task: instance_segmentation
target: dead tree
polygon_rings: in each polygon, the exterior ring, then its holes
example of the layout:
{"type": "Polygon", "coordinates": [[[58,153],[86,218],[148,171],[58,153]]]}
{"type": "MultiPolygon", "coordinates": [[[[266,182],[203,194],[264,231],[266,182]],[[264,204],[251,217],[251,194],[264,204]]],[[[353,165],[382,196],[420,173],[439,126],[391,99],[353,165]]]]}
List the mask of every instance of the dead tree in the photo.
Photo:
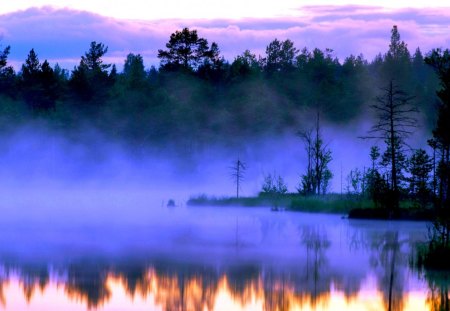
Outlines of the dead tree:
{"type": "Polygon", "coordinates": [[[368,133],[368,136],[360,137],[367,139],[382,139],[386,142],[387,149],[382,158],[390,168],[390,193],[387,195],[390,197],[389,204],[393,212],[399,208],[399,179],[402,169],[401,159],[405,157],[403,149],[406,144],[405,139],[413,133],[413,129],[417,127],[417,119],[412,115],[418,112],[416,107],[412,106],[410,102],[414,97],[409,96],[397,86],[391,80],[387,87],[381,88],[382,95],[376,97],[376,102],[370,106],[376,114],[377,120],[368,133]]]}
{"type": "Polygon", "coordinates": [[[236,162],[230,167],[231,172],[231,176],[234,181],[236,185],[236,197],[239,198],[239,193],[241,182],[243,181],[244,177],[244,173],[246,169],[246,165],[238,158],[236,162]]]}

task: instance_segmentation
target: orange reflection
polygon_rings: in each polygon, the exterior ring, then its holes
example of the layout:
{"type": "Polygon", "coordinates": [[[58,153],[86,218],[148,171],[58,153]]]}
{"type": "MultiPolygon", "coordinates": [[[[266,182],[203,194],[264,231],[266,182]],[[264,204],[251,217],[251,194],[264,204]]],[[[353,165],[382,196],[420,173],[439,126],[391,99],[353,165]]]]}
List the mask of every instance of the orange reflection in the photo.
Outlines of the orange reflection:
{"type": "Polygon", "coordinates": [[[7,285],[7,282],[2,282],[4,281],[0,280],[0,303],[1,307],[5,308],[6,300],[4,292],[4,286],[7,285]]]}
{"type": "MultiPolygon", "coordinates": [[[[270,311],[285,310],[386,310],[385,294],[375,288],[376,280],[366,279],[358,290],[350,294],[340,289],[341,285],[331,285],[328,291],[317,292],[307,291],[298,284],[288,279],[265,279],[260,272],[241,279],[234,274],[217,276],[213,273],[189,273],[161,271],[152,268],[144,271],[135,278],[126,277],[126,273],[113,273],[99,274],[100,278],[93,278],[92,274],[68,274],[67,279],[57,281],[48,277],[44,283],[42,278],[22,278],[16,275],[0,283],[0,292],[1,310],[84,310],[88,309],[105,310],[194,310],[266,310],[270,311]]],[[[424,291],[411,291],[403,294],[401,310],[437,310],[436,305],[441,303],[440,299],[448,298],[448,290],[445,297],[440,291],[436,300],[424,291]]]]}

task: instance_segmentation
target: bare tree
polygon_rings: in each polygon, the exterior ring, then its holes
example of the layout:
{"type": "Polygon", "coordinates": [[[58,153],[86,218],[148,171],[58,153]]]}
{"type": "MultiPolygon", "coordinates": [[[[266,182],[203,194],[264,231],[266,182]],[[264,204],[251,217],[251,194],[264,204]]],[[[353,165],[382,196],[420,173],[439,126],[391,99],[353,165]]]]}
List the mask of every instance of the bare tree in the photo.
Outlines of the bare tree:
{"type": "Polygon", "coordinates": [[[238,158],[236,162],[230,167],[231,172],[231,176],[233,179],[236,185],[236,197],[239,198],[239,195],[240,185],[244,178],[244,173],[246,169],[246,165],[238,158]]]}
{"type": "Polygon", "coordinates": [[[372,139],[383,139],[387,145],[387,149],[383,156],[383,160],[386,165],[390,167],[390,182],[389,189],[391,193],[390,207],[396,211],[399,207],[399,180],[403,167],[402,159],[405,158],[403,149],[406,144],[405,139],[413,133],[413,129],[417,127],[417,119],[412,115],[418,112],[416,108],[409,102],[414,98],[410,96],[396,86],[391,79],[387,87],[381,88],[383,94],[375,98],[376,102],[370,107],[376,112],[377,121],[372,127],[367,136],[361,138],[372,139]]]}
{"type": "Polygon", "coordinates": [[[315,182],[313,168],[313,144],[312,129],[307,131],[302,131],[298,133],[299,137],[303,140],[305,148],[307,155],[307,166],[306,173],[302,175],[302,179],[299,191],[300,190],[306,194],[311,194],[315,192],[313,190],[315,182]]]}

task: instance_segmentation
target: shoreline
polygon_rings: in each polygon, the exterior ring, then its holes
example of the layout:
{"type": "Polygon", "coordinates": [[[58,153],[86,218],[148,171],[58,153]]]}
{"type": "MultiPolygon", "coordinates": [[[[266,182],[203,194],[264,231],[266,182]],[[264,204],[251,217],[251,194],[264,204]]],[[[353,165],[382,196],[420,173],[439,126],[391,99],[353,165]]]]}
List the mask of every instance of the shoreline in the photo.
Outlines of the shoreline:
{"type": "Polygon", "coordinates": [[[210,197],[203,195],[192,197],[186,202],[186,206],[199,207],[245,207],[249,208],[258,207],[266,207],[275,212],[289,211],[298,212],[335,214],[343,214],[349,219],[367,220],[410,221],[431,221],[434,217],[434,211],[430,209],[421,209],[410,207],[411,201],[402,201],[402,207],[394,214],[385,209],[377,208],[371,200],[353,195],[330,194],[322,196],[305,196],[297,194],[271,195],[265,194],[261,194],[257,196],[243,197],[238,198],[234,197],[210,197]]]}

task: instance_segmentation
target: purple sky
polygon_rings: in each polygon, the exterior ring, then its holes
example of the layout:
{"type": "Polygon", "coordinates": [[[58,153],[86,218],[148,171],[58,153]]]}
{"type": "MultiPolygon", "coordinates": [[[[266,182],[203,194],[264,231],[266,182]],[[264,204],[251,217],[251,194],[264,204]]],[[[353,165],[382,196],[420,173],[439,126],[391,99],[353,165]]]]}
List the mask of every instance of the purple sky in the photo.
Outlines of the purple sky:
{"type": "Polygon", "coordinates": [[[419,45],[423,53],[438,47],[446,48],[450,47],[450,8],[388,8],[384,7],[355,5],[323,6],[304,6],[299,9],[297,14],[286,14],[282,16],[266,16],[262,14],[247,18],[236,18],[230,19],[225,17],[209,18],[173,18],[140,20],[109,17],[72,8],[56,8],[48,6],[8,12],[0,12],[0,43],[2,47],[11,46],[10,60],[17,68],[25,59],[30,49],[34,48],[41,60],[47,59],[53,64],[58,62],[64,67],[70,69],[79,62],[80,57],[88,48],[91,41],[103,42],[109,49],[107,61],[115,63],[121,68],[126,55],[130,52],[143,54],[146,66],[159,64],[156,54],[158,48],[163,48],[171,33],[184,27],[198,30],[199,35],[217,43],[226,59],[231,61],[246,49],[250,49],[254,53],[263,55],[267,44],[275,38],[283,40],[288,38],[294,41],[297,48],[331,48],[340,60],[351,54],[362,54],[370,61],[378,53],[385,53],[389,45],[390,31],[393,25],[398,25],[403,40],[407,42],[412,53],[419,45]]]}

